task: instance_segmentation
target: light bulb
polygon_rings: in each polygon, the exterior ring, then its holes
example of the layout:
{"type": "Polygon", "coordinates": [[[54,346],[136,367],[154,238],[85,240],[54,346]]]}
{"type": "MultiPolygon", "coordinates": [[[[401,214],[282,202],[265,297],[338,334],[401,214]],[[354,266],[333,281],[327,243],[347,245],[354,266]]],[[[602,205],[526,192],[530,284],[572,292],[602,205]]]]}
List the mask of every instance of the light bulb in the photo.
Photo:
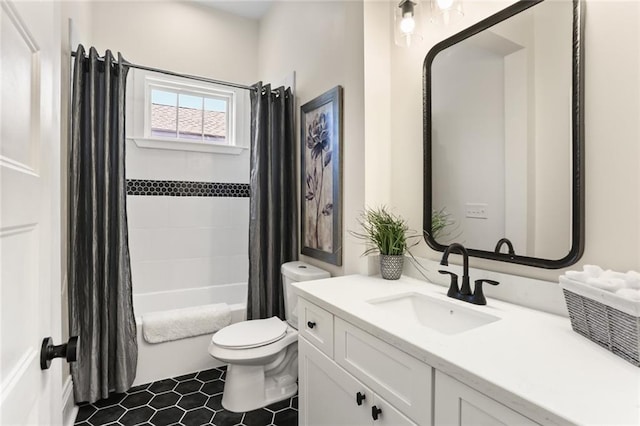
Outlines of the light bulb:
{"type": "Polygon", "coordinates": [[[439,9],[444,10],[449,9],[453,4],[453,0],[436,0],[437,6],[438,4],[439,9]]]}
{"type": "Polygon", "coordinates": [[[403,47],[408,47],[422,40],[421,31],[422,20],[421,15],[422,10],[420,0],[400,0],[398,7],[394,13],[394,40],[396,45],[403,47]]]}
{"type": "Polygon", "coordinates": [[[400,29],[403,33],[408,34],[412,33],[415,29],[416,25],[416,23],[412,15],[408,14],[403,17],[403,18],[400,23],[400,29]]]}

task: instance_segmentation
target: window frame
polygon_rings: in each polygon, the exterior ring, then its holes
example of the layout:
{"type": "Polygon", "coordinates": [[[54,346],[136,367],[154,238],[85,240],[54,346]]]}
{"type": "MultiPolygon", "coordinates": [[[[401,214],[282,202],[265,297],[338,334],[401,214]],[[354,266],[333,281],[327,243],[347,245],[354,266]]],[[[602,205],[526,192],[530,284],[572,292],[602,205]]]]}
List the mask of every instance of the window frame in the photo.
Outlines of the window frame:
{"type": "MultiPolygon", "coordinates": [[[[234,88],[216,84],[199,82],[180,77],[167,76],[152,72],[139,70],[134,70],[134,86],[132,104],[132,123],[127,121],[128,138],[133,140],[139,148],[149,148],[203,152],[238,155],[249,149],[249,131],[248,126],[250,107],[249,95],[246,90],[234,88]],[[223,99],[227,101],[227,142],[223,143],[204,139],[163,137],[151,134],[151,92],[154,88],[171,92],[178,94],[176,108],[179,108],[179,94],[215,99],[223,99]]],[[[176,131],[179,136],[178,123],[176,123],[176,131]]]]}
{"type": "Polygon", "coordinates": [[[200,142],[234,146],[235,145],[235,93],[229,91],[211,90],[205,90],[199,87],[194,87],[169,83],[165,81],[158,81],[154,79],[147,79],[145,82],[145,137],[166,139],[174,141],[191,142],[199,141],[200,142]],[[226,137],[227,142],[224,143],[212,141],[206,141],[204,138],[204,100],[203,105],[202,137],[200,140],[192,138],[180,138],[179,121],[180,95],[185,95],[197,97],[203,99],[209,99],[222,100],[227,103],[226,114],[226,128],[227,132],[226,137]],[[177,137],[165,137],[152,134],[152,125],[151,121],[152,109],[152,101],[151,97],[153,89],[177,94],[176,117],[177,126],[176,131],[177,137]]]}

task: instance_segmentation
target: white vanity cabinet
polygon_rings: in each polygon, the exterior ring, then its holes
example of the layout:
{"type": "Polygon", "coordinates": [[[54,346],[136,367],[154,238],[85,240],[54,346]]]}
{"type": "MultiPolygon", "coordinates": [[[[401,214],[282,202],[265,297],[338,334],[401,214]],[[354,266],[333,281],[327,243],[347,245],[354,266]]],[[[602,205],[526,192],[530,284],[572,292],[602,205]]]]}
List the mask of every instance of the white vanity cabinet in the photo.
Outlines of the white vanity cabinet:
{"type": "Polygon", "coordinates": [[[488,426],[511,425],[530,426],[539,424],[516,412],[466,385],[436,370],[435,385],[435,425],[442,426],[454,425],[459,426],[488,426]]]}
{"type": "Polygon", "coordinates": [[[374,426],[435,425],[440,426],[457,425],[462,426],[533,425],[537,423],[441,372],[312,303],[301,298],[298,305],[299,313],[299,424],[303,426],[374,426]]]}
{"type": "Polygon", "coordinates": [[[640,425],[638,406],[640,369],[573,332],[568,319],[493,299],[488,306],[468,306],[446,297],[446,288],[404,276],[395,282],[360,274],[293,284],[300,302],[299,333],[299,425],[395,425],[448,426],[531,425],[558,426],[584,424],[640,425]],[[398,304],[395,311],[381,307],[380,300],[409,300],[408,295],[423,295],[450,306],[462,306],[481,314],[490,313],[500,319],[463,332],[448,334],[423,324],[420,319],[403,313],[407,306],[398,304]],[[376,421],[372,417],[372,406],[383,410],[376,421]],[[356,398],[359,393],[365,397],[358,406],[356,398]]]}
{"type": "Polygon", "coordinates": [[[399,350],[301,298],[299,304],[299,342],[298,346],[299,372],[299,424],[311,426],[326,425],[346,425],[353,426],[364,425],[379,426],[430,425],[432,412],[432,368],[399,350]],[[327,336],[328,324],[332,324],[331,335],[327,336]],[[328,353],[329,346],[334,352],[328,353]]]}

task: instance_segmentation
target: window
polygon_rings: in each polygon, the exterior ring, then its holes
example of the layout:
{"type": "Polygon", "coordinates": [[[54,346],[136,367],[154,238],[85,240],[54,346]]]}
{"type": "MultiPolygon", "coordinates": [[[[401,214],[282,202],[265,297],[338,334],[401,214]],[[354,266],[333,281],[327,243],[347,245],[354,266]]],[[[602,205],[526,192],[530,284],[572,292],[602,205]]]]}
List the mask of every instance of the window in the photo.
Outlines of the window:
{"type": "Polygon", "coordinates": [[[168,89],[151,87],[150,100],[150,136],[157,137],[209,141],[226,144],[229,142],[228,125],[230,99],[222,96],[206,96],[174,91],[168,89]]]}
{"type": "Polygon", "coordinates": [[[219,85],[202,83],[183,78],[160,76],[152,73],[136,71],[134,78],[134,122],[132,126],[133,139],[139,147],[179,150],[238,154],[248,147],[249,103],[247,91],[219,85]]]}

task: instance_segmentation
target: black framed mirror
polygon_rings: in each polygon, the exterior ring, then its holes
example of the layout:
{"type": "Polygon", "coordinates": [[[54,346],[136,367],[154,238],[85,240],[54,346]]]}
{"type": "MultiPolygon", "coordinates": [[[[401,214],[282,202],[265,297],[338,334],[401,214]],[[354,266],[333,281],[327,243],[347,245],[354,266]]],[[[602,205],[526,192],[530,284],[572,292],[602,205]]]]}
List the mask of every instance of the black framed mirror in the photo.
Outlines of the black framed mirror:
{"type": "Polygon", "coordinates": [[[522,0],[437,44],[427,54],[423,67],[424,137],[424,238],[431,248],[442,252],[452,242],[464,244],[471,256],[544,268],[562,268],[576,263],[584,252],[584,172],[583,5],[581,0],[522,0]]]}

